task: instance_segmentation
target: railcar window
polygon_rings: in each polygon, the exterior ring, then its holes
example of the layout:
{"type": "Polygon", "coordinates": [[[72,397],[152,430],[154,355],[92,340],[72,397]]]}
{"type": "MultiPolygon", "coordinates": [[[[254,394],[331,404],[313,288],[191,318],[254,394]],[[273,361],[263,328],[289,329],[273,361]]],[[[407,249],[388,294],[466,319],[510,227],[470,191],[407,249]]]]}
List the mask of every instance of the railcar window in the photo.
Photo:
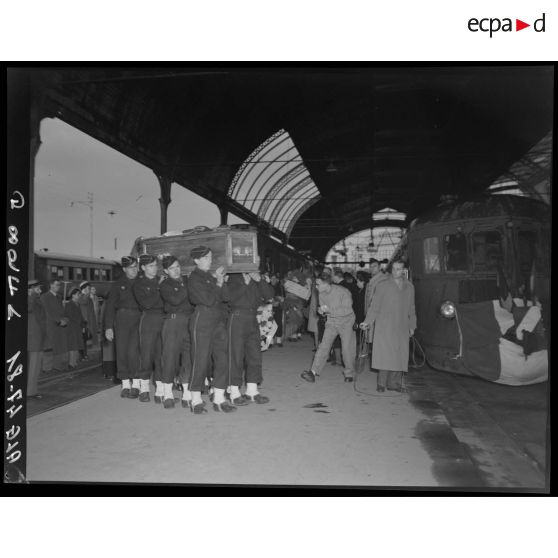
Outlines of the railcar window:
{"type": "Polygon", "coordinates": [[[467,244],[465,235],[461,233],[458,234],[449,234],[444,236],[445,252],[445,265],[446,271],[468,271],[467,244]]]}
{"type": "Polygon", "coordinates": [[[107,279],[107,271],[106,269],[102,269],[100,270],[101,276],[101,280],[106,281],[107,279]]]}
{"type": "Polygon", "coordinates": [[[424,265],[424,269],[425,273],[433,273],[440,272],[439,242],[438,236],[424,239],[423,244],[424,265]]]}
{"type": "Polygon", "coordinates": [[[93,279],[96,280],[100,280],[100,270],[98,269],[94,269],[93,272],[93,279]]]}
{"type": "Polygon", "coordinates": [[[486,231],[473,233],[473,254],[475,271],[497,271],[499,266],[503,263],[503,256],[502,241],[500,233],[496,231],[486,231]]]}
{"type": "Polygon", "coordinates": [[[81,280],[85,279],[85,269],[80,267],[75,267],[77,268],[73,268],[74,274],[73,280],[81,280]]]}
{"type": "Polygon", "coordinates": [[[58,279],[63,280],[64,278],[64,268],[59,266],[50,266],[50,278],[53,279],[58,279]]]}

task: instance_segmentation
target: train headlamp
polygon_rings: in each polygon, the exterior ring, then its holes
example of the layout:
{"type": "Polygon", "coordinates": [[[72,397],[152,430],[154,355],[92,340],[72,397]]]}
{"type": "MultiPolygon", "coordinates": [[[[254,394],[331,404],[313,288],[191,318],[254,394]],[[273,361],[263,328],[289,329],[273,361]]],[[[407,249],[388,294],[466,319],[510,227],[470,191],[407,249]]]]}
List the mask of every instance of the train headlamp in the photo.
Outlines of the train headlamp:
{"type": "Polygon", "coordinates": [[[456,309],[454,303],[450,301],[445,301],[441,304],[440,309],[440,313],[444,318],[451,319],[455,317],[456,313],[456,309]]]}

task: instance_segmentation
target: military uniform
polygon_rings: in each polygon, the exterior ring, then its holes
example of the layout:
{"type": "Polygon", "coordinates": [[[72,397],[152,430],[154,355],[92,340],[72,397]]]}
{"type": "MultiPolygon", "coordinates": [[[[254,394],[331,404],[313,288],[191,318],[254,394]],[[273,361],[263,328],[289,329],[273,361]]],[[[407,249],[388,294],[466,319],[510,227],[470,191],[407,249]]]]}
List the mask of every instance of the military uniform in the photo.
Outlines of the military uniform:
{"type": "Polygon", "coordinates": [[[176,280],[169,277],[160,284],[160,294],[164,304],[164,320],[162,330],[162,383],[174,383],[175,376],[179,378],[181,383],[185,384],[189,382],[191,371],[191,348],[189,328],[190,317],[193,312],[193,307],[189,300],[186,278],[176,280]]]}
{"type": "Polygon", "coordinates": [[[246,368],[246,383],[262,383],[262,359],[260,343],[260,331],[257,319],[257,308],[274,297],[274,288],[262,279],[258,282],[251,280],[247,285],[241,275],[231,276],[228,284],[229,292],[229,302],[230,312],[227,325],[229,353],[229,385],[236,386],[242,385],[244,368],[246,368]]]}
{"type": "Polygon", "coordinates": [[[189,300],[196,307],[190,321],[192,369],[189,385],[191,391],[201,391],[205,379],[212,377],[214,388],[226,389],[228,378],[227,343],[226,324],[221,304],[228,299],[228,289],[226,284],[219,288],[216,280],[209,271],[203,271],[197,268],[191,274],[188,281],[189,300]],[[211,362],[213,358],[213,372],[211,368],[211,362]]]}
{"type": "Polygon", "coordinates": [[[139,330],[140,312],[138,304],[133,294],[132,289],[136,279],[129,279],[124,275],[113,283],[104,306],[104,312],[103,329],[114,329],[114,338],[116,353],[116,359],[117,377],[122,380],[135,379],[139,378],[139,330]]]}
{"type": "Polygon", "coordinates": [[[161,381],[161,332],[163,324],[163,302],[159,290],[159,277],[151,279],[143,276],[136,279],[132,288],[135,297],[141,312],[139,324],[140,362],[139,376],[140,380],[149,380],[152,374],[155,381],[161,381]]]}

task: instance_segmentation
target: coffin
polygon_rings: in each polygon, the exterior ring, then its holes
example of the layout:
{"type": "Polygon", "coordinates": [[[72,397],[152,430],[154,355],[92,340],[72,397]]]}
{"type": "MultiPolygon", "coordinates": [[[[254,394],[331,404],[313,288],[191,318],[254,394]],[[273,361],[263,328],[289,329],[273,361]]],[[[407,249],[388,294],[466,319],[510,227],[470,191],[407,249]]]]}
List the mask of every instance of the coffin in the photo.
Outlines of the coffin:
{"type": "Polygon", "coordinates": [[[181,232],[146,238],[141,237],[136,240],[131,254],[137,257],[142,254],[149,254],[159,256],[172,255],[178,258],[183,275],[189,275],[196,266],[190,255],[191,249],[201,245],[209,247],[213,254],[211,270],[215,270],[218,266],[223,266],[226,273],[257,272],[260,267],[260,260],[258,255],[257,232],[256,228],[247,228],[239,230],[226,226],[221,226],[213,229],[201,227],[181,232]]]}

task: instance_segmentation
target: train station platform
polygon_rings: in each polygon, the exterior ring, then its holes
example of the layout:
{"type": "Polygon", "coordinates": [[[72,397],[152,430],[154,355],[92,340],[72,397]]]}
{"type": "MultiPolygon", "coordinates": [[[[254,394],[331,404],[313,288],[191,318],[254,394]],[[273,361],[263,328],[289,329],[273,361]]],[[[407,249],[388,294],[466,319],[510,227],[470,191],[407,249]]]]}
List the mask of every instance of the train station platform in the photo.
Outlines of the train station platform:
{"type": "Polygon", "coordinates": [[[545,491],[546,384],[512,388],[433,371],[426,366],[411,370],[406,377],[408,393],[376,393],[376,374],[366,367],[354,383],[344,383],[340,367],[327,364],[316,384],[308,384],[299,377],[302,370],[309,368],[313,354],[309,338],[264,352],[264,381],[260,391],[272,399],[268,405],[250,404],[229,415],[213,411],[210,404],[208,414],[197,416],[179,406],[168,410],[157,404],[119,398],[120,387],[103,380],[100,368],[83,374],[85,392],[68,403],[43,411],[37,406],[54,399],[48,394],[70,383],[78,394],[81,376],[50,383],[43,400],[29,402],[27,479],[31,482],[64,482],[218,484],[366,487],[375,488],[446,488],[459,490],[506,488],[537,492],[545,491]],[[514,420],[513,411],[522,401],[524,413],[514,420]],[[490,409],[497,409],[508,403],[499,418],[491,415],[490,409]],[[94,371],[95,381],[86,379],[94,371]]]}

